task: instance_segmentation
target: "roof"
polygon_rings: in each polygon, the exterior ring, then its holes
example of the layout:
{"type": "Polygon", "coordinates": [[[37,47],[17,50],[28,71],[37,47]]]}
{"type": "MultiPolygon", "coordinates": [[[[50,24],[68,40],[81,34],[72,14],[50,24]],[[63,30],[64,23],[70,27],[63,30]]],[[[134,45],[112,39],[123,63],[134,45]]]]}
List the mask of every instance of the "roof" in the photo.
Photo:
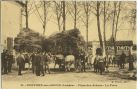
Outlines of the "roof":
{"type": "Polygon", "coordinates": [[[23,7],[26,6],[24,5],[26,4],[21,1],[15,1],[16,3],[23,7]]]}
{"type": "MultiPolygon", "coordinates": [[[[132,46],[133,45],[133,41],[129,40],[125,41],[116,41],[116,46],[132,46]]],[[[106,41],[106,45],[108,46],[112,46],[113,44],[113,42],[111,41],[106,41]]],[[[93,42],[98,42],[99,44],[99,41],[90,41],[87,43],[89,44],[87,45],[92,47],[93,42]]]]}
{"type": "MultiPolygon", "coordinates": [[[[133,41],[129,41],[131,40],[127,41],[116,41],[116,46],[132,46],[133,45],[133,41]]],[[[113,42],[111,41],[107,41],[106,44],[108,46],[113,45],[113,42]]]]}

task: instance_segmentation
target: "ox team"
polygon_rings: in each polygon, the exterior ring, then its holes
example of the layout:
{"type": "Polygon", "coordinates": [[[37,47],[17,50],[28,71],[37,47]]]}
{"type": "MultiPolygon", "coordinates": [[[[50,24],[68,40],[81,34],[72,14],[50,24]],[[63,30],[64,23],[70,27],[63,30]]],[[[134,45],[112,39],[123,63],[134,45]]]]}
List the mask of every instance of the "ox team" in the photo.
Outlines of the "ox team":
{"type": "MultiPolygon", "coordinates": [[[[105,56],[107,57],[103,57],[102,53],[103,52],[99,49],[96,50],[96,55],[94,59],[94,62],[88,61],[94,57],[91,55],[87,55],[85,52],[81,51],[77,55],[69,54],[64,55],[60,53],[61,54],[53,54],[50,52],[39,52],[41,51],[31,53],[21,52],[17,53],[16,58],[13,54],[13,52],[7,50],[3,50],[3,51],[1,54],[1,61],[2,65],[1,70],[2,70],[2,74],[7,74],[11,72],[12,66],[13,63],[17,63],[18,69],[18,75],[22,75],[22,70],[26,70],[25,65],[28,64],[28,69],[31,69],[33,74],[34,72],[36,75],[37,76],[44,76],[46,72],[51,73],[50,70],[49,64],[54,63],[54,70],[57,64],[59,65],[59,70],[62,71],[71,71],[72,64],[73,65],[74,65],[73,69],[78,72],[84,72],[89,68],[87,67],[92,68],[92,64],[94,68],[94,72],[102,74],[105,70],[108,71],[108,68],[110,64],[114,65],[114,67],[116,63],[118,67],[122,69],[123,68],[125,68],[125,62],[126,56],[124,52],[122,52],[122,53],[118,59],[117,58],[117,61],[115,57],[112,58],[112,57],[105,56]]],[[[134,68],[133,62],[135,61],[133,57],[129,51],[128,61],[129,65],[129,70],[133,70],[134,68]]]]}

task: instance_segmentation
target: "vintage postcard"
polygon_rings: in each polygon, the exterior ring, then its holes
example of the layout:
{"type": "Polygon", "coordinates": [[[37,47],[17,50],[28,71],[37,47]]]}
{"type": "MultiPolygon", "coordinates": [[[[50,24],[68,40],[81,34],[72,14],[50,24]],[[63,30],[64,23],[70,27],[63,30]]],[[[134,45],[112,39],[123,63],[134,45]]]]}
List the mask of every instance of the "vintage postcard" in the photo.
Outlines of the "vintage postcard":
{"type": "Polygon", "coordinates": [[[1,0],[0,3],[0,50],[1,66],[0,70],[1,74],[1,89],[136,89],[137,67],[137,48],[136,35],[137,37],[136,28],[136,1],[130,1],[126,0],[120,1],[78,0],[1,0]]]}

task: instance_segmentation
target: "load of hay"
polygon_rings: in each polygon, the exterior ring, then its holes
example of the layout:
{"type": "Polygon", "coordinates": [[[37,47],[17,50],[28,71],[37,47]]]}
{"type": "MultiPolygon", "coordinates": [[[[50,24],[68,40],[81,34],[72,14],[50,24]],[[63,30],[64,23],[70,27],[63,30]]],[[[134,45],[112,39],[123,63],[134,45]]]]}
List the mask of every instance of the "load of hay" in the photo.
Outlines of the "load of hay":
{"type": "Polygon", "coordinates": [[[69,30],[62,32],[52,35],[48,38],[44,40],[43,45],[43,49],[48,52],[52,52],[53,54],[57,54],[70,55],[68,54],[78,55],[81,51],[84,52],[85,52],[85,43],[84,39],[81,34],[79,30],[77,29],[71,29],[73,30],[69,30]]]}
{"type": "Polygon", "coordinates": [[[22,29],[15,39],[14,42],[14,49],[18,52],[23,51],[28,52],[37,51],[42,49],[42,38],[43,38],[39,33],[34,31],[30,29],[24,29],[26,28],[22,29]]]}

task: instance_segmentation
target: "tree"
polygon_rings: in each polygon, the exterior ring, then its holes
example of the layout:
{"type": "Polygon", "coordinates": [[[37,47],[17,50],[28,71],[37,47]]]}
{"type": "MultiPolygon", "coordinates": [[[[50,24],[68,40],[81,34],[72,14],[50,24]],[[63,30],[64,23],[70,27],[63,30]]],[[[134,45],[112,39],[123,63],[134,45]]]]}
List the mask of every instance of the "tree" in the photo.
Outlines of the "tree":
{"type": "MultiPolygon", "coordinates": [[[[106,52],[106,1],[104,1],[104,33],[103,31],[104,35],[104,44],[105,52],[106,52]]],[[[106,54],[106,53],[105,53],[105,54],[106,54]]]]}
{"type": "Polygon", "coordinates": [[[43,27],[43,36],[45,34],[46,26],[49,20],[48,17],[48,12],[50,5],[50,1],[41,1],[40,4],[42,4],[43,14],[43,18],[39,11],[39,8],[38,8],[36,3],[35,2],[34,0],[34,4],[39,17],[42,25],[43,27]]]}
{"type": "MultiPolygon", "coordinates": [[[[25,0],[25,2],[23,1],[16,1],[16,2],[21,4],[22,6],[23,4],[23,8],[24,7],[22,11],[22,15],[25,16],[25,21],[26,19],[25,25],[25,29],[26,27],[29,31],[29,16],[37,10],[33,7],[35,7],[33,1],[31,1],[25,0]]],[[[37,8],[41,7],[41,5],[39,6],[37,6],[37,8]]]]}
{"type": "Polygon", "coordinates": [[[103,10],[101,6],[102,2],[100,1],[93,1],[91,6],[92,8],[91,12],[96,16],[97,22],[98,35],[100,44],[100,48],[103,49],[103,44],[101,32],[100,24],[100,20],[101,14],[103,10]]]}
{"type": "Polygon", "coordinates": [[[116,41],[117,30],[118,30],[119,17],[121,10],[121,2],[113,2],[113,7],[114,5],[113,10],[114,8],[113,15],[112,28],[112,41],[113,43],[115,56],[117,53],[116,44],[115,40],[116,41]]]}
{"type": "Polygon", "coordinates": [[[133,31],[136,30],[136,2],[134,1],[129,3],[128,4],[129,8],[130,6],[130,10],[127,14],[126,16],[125,14],[125,18],[123,19],[125,19],[131,24],[133,31]]]}
{"type": "Polygon", "coordinates": [[[132,26],[133,30],[136,30],[136,9],[134,8],[131,10],[130,19],[129,21],[132,26]]]}
{"type": "Polygon", "coordinates": [[[91,3],[91,2],[86,1],[82,3],[84,11],[84,16],[86,17],[82,18],[82,22],[83,22],[86,28],[86,36],[87,48],[88,50],[88,35],[89,25],[89,21],[91,9],[91,5],[90,7],[91,3]]]}
{"type": "Polygon", "coordinates": [[[118,29],[119,18],[121,11],[121,2],[119,2],[118,5],[118,10],[116,12],[116,21],[115,25],[116,23],[115,34],[114,38],[116,41],[116,36],[118,29]]]}
{"type": "Polygon", "coordinates": [[[97,1],[96,5],[97,7],[96,11],[97,15],[96,13],[97,21],[98,33],[99,40],[100,42],[100,46],[102,50],[103,48],[103,44],[101,32],[100,23],[100,12],[101,14],[100,10],[100,6],[101,2],[97,1]]]}
{"type": "Polygon", "coordinates": [[[74,21],[74,28],[76,28],[77,18],[77,4],[75,0],[74,3],[74,13],[75,11],[74,18],[75,16],[74,21]]]}
{"type": "Polygon", "coordinates": [[[109,20],[111,15],[111,11],[109,10],[110,8],[110,2],[108,2],[104,1],[103,4],[103,24],[104,32],[103,30],[104,42],[104,47],[105,51],[104,49],[105,53],[106,54],[107,54],[106,51],[106,25],[109,20]]]}
{"type": "Polygon", "coordinates": [[[56,15],[58,25],[59,31],[63,30],[61,31],[65,31],[66,29],[66,2],[64,1],[54,1],[55,6],[54,9],[55,7],[54,11],[56,15]],[[62,30],[61,28],[62,24],[63,25],[62,30]]]}
{"type": "Polygon", "coordinates": [[[28,25],[28,1],[26,0],[25,3],[25,7],[26,19],[26,28],[28,29],[29,28],[28,25]]]}
{"type": "Polygon", "coordinates": [[[65,1],[62,1],[62,8],[63,12],[62,10],[63,14],[62,12],[63,24],[63,31],[67,30],[66,29],[66,8],[65,1]]]}
{"type": "Polygon", "coordinates": [[[78,6],[80,5],[80,2],[76,1],[72,1],[70,4],[66,4],[68,5],[67,9],[68,7],[68,12],[71,16],[73,20],[74,28],[75,30],[77,28],[77,24],[79,19],[80,19],[80,14],[81,10],[78,6]]]}
{"type": "Polygon", "coordinates": [[[33,2],[31,2],[27,0],[25,2],[25,16],[24,14],[26,21],[26,29],[29,29],[29,17],[30,13],[33,8],[33,2]]]}
{"type": "Polygon", "coordinates": [[[28,21],[28,17],[29,13],[28,8],[28,1],[26,0],[25,2],[21,1],[15,1],[20,4],[24,7],[24,10],[25,14],[21,14],[25,16],[26,22],[25,24],[27,29],[29,28],[28,23],[29,25],[28,21]]]}
{"type": "Polygon", "coordinates": [[[62,29],[61,30],[62,24],[61,18],[62,14],[62,6],[61,1],[54,1],[54,5],[56,5],[52,8],[55,10],[53,10],[56,16],[58,28],[60,32],[62,29]]]}
{"type": "Polygon", "coordinates": [[[43,36],[45,33],[46,27],[48,20],[47,18],[48,14],[48,9],[50,5],[50,2],[48,1],[43,1],[43,10],[44,14],[43,12],[44,16],[43,27],[43,36]]]}

